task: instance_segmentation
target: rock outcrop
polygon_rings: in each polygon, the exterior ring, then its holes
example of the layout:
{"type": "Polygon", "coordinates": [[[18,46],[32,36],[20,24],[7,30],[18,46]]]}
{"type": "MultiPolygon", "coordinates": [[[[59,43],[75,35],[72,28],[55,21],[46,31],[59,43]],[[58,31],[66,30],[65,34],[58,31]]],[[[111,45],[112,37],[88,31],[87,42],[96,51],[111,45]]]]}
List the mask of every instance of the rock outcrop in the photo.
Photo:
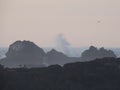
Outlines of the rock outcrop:
{"type": "Polygon", "coordinates": [[[42,48],[38,47],[37,45],[32,42],[28,41],[17,41],[15,42],[9,46],[8,52],[6,54],[6,58],[5,58],[1,60],[0,59],[0,64],[4,65],[6,67],[30,67],[28,68],[33,67],[40,67],[57,64],[62,65],[66,64],[67,63],[74,62],[85,61],[83,62],[93,60],[98,58],[111,57],[116,57],[116,56],[113,51],[104,49],[104,48],[97,49],[96,47],[92,46],[87,50],[82,53],[81,57],[69,57],[64,54],[61,52],[59,52],[54,49],[53,49],[50,51],[46,53],[44,52],[42,48]]]}
{"type": "Polygon", "coordinates": [[[108,50],[103,48],[103,47],[99,49],[95,48],[97,47],[91,46],[89,49],[84,51],[81,55],[81,60],[85,61],[97,59],[97,58],[100,59],[98,58],[111,57],[115,57],[116,59],[116,56],[112,50],[108,50]]]}
{"type": "Polygon", "coordinates": [[[9,46],[8,52],[6,54],[6,58],[5,58],[1,61],[1,65],[2,64],[9,67],[25,66],[29,65],[30,66],[35,65],[33,66],[37,65],[37,66],[43,63],[43,60],[45,56],[45,52],[39,47],[32,42],[28,41],[17,41],[15,42],[9,46]]]}
{"type": "Polygon", "coordinates": [[[66,63],[70,62],[69,57],[68,57],[64,54],[55,50],[56,49],[53,49],[47,53],[46,58],[47,58],[46,61],[49,65],[59,64],[60,65],[64,65],[66,63]]]}

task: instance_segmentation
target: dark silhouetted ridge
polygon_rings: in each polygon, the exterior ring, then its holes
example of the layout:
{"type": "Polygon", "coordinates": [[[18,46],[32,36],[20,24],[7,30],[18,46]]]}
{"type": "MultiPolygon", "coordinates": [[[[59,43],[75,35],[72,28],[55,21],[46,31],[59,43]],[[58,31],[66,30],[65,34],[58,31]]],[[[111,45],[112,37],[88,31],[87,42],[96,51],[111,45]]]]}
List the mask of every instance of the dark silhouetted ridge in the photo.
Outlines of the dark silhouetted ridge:
{"type": "Polygon", "coordinates": [[[86,62],[82,62],[70,63],[66,64],[62,67],[58,65],[52,65],[47,67],[37,68],[26,69],[28,68],[8,69],[10,68],[5,69],[0,67],[0,90],[120,90],[120,59],[118,58],[104,58],[102,59],[98,59],[91,61],[86,62]]]}

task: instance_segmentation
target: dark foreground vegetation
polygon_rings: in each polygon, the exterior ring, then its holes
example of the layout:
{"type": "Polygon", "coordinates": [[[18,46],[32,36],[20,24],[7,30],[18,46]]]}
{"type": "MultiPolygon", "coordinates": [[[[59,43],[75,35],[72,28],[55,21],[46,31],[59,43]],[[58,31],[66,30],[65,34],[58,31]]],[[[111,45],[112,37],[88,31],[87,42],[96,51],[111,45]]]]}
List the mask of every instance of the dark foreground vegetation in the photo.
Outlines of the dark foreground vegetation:
{"type": "Polygon", "coordinates": [[[105,58],[103,59],[97,59],[93,61],[87,62],[82,62],[72,63],[66,64],[62,67],[58,65],[53,65],[48,67],[40,68],[30,68],[32,69],[22,68],[12,69],[0,67],[0,90],[120,90],[120,59],[112,58],[105,58]]]}

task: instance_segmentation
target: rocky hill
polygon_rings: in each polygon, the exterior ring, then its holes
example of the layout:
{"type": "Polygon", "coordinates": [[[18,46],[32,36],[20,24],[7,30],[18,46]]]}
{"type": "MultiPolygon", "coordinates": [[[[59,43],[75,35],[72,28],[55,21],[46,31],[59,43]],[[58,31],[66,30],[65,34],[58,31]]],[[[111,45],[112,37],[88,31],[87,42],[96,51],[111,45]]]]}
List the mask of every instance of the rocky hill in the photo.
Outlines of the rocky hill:
{"type": "Polygon", "coordinates": [[[97,58],[112,57],[116,58],[116,56],[113,51],[104,49],[104,48],[97,49],[96,47],[92,46],[87,50],[86,50],[82,53],[81,57],[69,57],[64,54],[64,53],[56,51],[58,50],[53,49],[50,51],[46,53],[43,51],[44,50],[32,42],[30,41],[17,41],[15,42],[9,46],[8,52],[6,54],[6,58],[5,58],[1,60],[0,59],[0,64],[4,65],[6,67],[40,67],[57,64],[62,65],[62,66],[67,63],[80,61],[84,62],[96,59],[97,58]]]}
{"type": "Polygon", "coordinates": [[[103,48],[103,47],[99,49],[95,48],[97,47],[92,46],[91,45],[89,49],[84,51],[81,55],[81,60],[84,61],[88,61],[93,60],[99,58],[97,59],[107,57],[112,57],[116,58],[117,57],[112,50],[108,50],[103,48]]]}
{"type": "Polygon", "coordinates": [[[47,53],[46,55],[47,59],[46,62],[51,65],[57,64],[64,65],[64,64],[69,62],[69,58],[64,54],[55,50],[56,49],[53,49],[47,53]]]}
{"type": "Polygon", "coordinates": [[[32,65],[30,66],[35,65],[33,66],[37,65],[37,66],[42,64],[43,62],[43,60],[45,56],[45,52],[39,47],[32,42],[28,41],[17,41],[15,42],[9,46],[8,52],[6,54],[6,58],[2,59],[1,64],[2,64],[8,67],[16,67],[26,65],[32,65]]]}

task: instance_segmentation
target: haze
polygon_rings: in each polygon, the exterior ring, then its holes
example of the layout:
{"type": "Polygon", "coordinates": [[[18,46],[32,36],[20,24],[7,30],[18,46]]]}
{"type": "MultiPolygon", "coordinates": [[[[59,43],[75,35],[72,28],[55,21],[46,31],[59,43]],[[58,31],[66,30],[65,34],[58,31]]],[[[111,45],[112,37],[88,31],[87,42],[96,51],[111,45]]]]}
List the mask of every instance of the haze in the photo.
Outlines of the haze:
{"type": "Polygon", "coordinates": [[[47,47],[55,46],[55,40],[56,36],[62,33],[69,43],[71,43],[71,46],[78,47],[83,47],[92,45],[100,47],[102,46],[107,47],[120,47],[120,34],[119,36],[120,30],[120,0],[0,0],[0,46],[7,46],[17,40],[30,40],[36,43],[37,45],[47,47]]]}

